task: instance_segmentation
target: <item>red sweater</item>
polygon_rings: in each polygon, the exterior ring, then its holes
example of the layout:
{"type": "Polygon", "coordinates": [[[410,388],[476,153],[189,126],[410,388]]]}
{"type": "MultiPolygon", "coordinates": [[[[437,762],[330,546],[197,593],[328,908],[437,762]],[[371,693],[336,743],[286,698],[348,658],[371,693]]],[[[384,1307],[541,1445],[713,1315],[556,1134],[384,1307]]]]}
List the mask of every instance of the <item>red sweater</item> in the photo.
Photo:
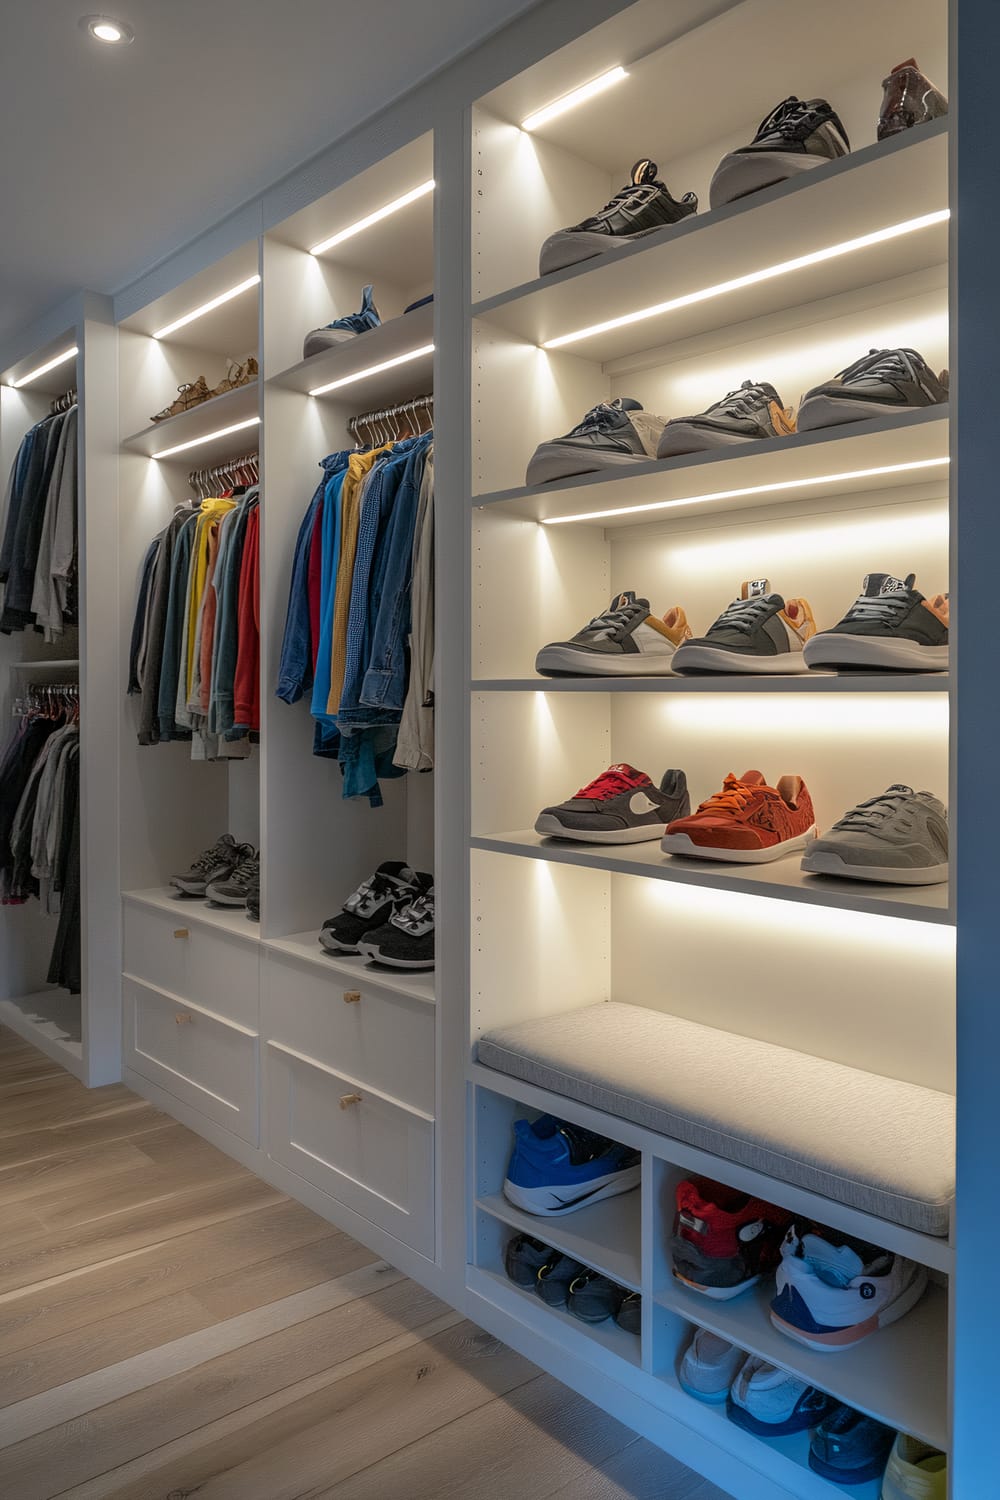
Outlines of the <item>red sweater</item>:
{"type": "Polygon", "coordinates": [[[260,729],[259,560],[259,506],[254,506],[248,515],[239,584],[237,605],[238,637],[237,660],[234,681],[234,722],[256,731],[260,729]]]}

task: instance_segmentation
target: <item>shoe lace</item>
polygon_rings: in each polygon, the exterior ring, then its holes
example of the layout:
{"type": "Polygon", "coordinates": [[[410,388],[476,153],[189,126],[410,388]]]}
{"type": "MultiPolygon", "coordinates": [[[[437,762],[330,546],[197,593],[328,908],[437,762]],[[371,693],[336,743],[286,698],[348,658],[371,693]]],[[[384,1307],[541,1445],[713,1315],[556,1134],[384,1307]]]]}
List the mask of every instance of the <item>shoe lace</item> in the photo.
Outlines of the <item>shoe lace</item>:
{"type": "Polygon", "coordinates": [[[772,110],[762,121],[757,132],[758,138],[780,128],[788,129],[792,127],[814,124],[821,116],[820,111],[794,96],[789,96],[772,110]]]}
{"type": "Polygon", "coordinates": [[[586,798],[594,800],[608,800],[635,786],[636,782],[632,776],[610,768],[592,782],[582,788],[574,795],[578,798],[586,798]]]}
{"type": "Polygon", "coordinates": [[[399,885],[388,876],[377,871],[361,884],[345,903],[345,910],[360,915],[365,915],[374,910],[386,900],[399,894],[399,885]]]}
{"type": "Polygon", "coordinates": [[[604,430],[610,426],[617,425],[617,420],[623,410],[619,398],[612,402],[602,402],[587,412],[580,422],[571,431],[571,435],[585,435],[592,432],[604,430]]]}
{"type": "Polygon", "coordinates": [[[593,618],[585,628],[585,632],[606,632],[612,634],[628,625],[640,607],[636,604],[630,604],[623,606],[615,606],[593,618]]]}
{"type": "Polygon", "coordinates": [[[780,800],[775,790],[762,786],[750,787],[730,772],[725,778],[722,790],[714,794],[699,805],[698,811],[722,812],[737,815],[743,811],[755,797],[762,796],[769,800],[775,801],[780,800]]]}
{"type": "Polygon", "coordinates": [[[911,793],[889,790],[863,802],[849,811],[833,825],[836,829],[871,831],[876,831],[888,819],[894,816],[900,811],[902,804],[910,800],[911,793]]]}
{"type": "Polygon", "coordinates": [[[735,629],[749,636],[765,616],[774,612],[774,602],[770,596],[755,596],[745,600],[741,599],[733,601],[713,624],[709,633],[722,629],[735,629]]]}
{"type": "Polygon", "coordinates": [[[230,858],[236,853],[237,849],[246,849],[250,846],[236,846],[228,837],[223,837],[213,846],[202,853],[194,862],[191,869],[199,873],[206,873],[222,861],[230,858]]]}
{"type": "Polygon", "coordinates": [[[892,379],[901,377],[919,381],[921,369],[927,368],[925,362],[918,351],[908,348],[873,350],[837,375],[844,383],[861,376],[876,379],[885,378],[892,379]]]}
{"type": "Polygon", "coordinates": [[[910,591],[873,596],[861,595],[853,603],[845,617],[845,621],[852,621],[894,625],[911,605],[910,591]]]}
{"type": "Polygon", "coordinates": [[[394,912],[390,920],[395,927],[415,934],[429,923],[433,923],[435,911],[433,889],[416,897],[405,906],[394,912]]]}
{"type": "Polygon", "coordinates": [[[246,893],[254,886],[259,884],[260,861],[258,855],[254,854],[242,860],[235,870],[231,878],[231,883],[240,891],[246,893]]]}
{"type": "Polygon", "coordinates": [[[707,409],[707,413],[718,411],[740,416],[751,415],[761,402],[772,399],[768,391],[762,386],[746,381],[736,390],[732,391],[707,409]]]}

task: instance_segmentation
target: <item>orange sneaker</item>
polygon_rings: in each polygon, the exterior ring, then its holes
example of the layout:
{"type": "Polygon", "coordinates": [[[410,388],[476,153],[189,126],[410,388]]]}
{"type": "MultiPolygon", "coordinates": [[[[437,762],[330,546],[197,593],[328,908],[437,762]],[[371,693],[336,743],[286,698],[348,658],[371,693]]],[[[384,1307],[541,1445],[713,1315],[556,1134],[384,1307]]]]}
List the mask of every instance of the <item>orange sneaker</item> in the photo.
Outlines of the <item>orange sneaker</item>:
{"type": "Polygon", "coordinates": [[[660,848],[667,854],[745,863],[768,862],[805,848],[818,834],[810,795],[801,777],[790,775],[782,777],[775,788],[768,786],[759,770],[748,770],[740,779],[731,773],[725,777],[723,789],[699,805],[694,814],[668,824],[660,848]]]}

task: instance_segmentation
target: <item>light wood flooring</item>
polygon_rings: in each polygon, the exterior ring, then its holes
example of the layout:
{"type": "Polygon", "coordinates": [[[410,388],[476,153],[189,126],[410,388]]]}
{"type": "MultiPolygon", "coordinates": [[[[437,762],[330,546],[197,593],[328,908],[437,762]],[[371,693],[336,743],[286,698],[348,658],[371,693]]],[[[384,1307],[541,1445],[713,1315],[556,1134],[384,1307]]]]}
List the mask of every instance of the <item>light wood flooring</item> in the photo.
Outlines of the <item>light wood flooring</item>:
{"type": "Polygon", "coordinates": [[[91,1091],[9,1031],[0,1030],[0,1497],[16,1500],[334,1500],[727,1500],[726,1496],[470,1323],[345,1235],[119,1085],[91,1091]]]}

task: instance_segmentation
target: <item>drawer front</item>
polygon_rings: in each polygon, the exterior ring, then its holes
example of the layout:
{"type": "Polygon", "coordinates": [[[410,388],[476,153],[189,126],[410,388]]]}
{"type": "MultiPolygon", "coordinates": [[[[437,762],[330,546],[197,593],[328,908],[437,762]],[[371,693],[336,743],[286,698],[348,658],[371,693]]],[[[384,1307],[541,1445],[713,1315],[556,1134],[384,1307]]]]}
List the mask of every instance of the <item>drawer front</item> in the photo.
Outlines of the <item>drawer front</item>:
{"type": "Polygon", "coordinates": [[[259,1141],[258,1106],[258,1036],[129,979],[124,986],[127,1065],[253,1145],[259,1141]]]}
{"type": "Polygon", "coordinates": [[[266,1147],[271,1158],[429,1258],[434,1255],[434,1121],[373,1092],[312,1059],[302,1057],[269,1040],[265,1058],[267,1111],[266,1147]]]}
{"type": "Polygon", "coordinates": [[[328,976],[312,967],[265,954],[263,961],[262,1032],[268,1038],[342,1072],[428,1114],[435,1115],[435,1007],[370,984],[362,972],[351,979],[332,971],[328,976]]]}
{"type": "Polygon", "coordinates": [[[255,1031],[259,1024],[259,946],[187,920],[183,904],[175,914],[126,902],[124,906],[124,968],[126,973],[154,987],[171,992],[255,1031]]]}

